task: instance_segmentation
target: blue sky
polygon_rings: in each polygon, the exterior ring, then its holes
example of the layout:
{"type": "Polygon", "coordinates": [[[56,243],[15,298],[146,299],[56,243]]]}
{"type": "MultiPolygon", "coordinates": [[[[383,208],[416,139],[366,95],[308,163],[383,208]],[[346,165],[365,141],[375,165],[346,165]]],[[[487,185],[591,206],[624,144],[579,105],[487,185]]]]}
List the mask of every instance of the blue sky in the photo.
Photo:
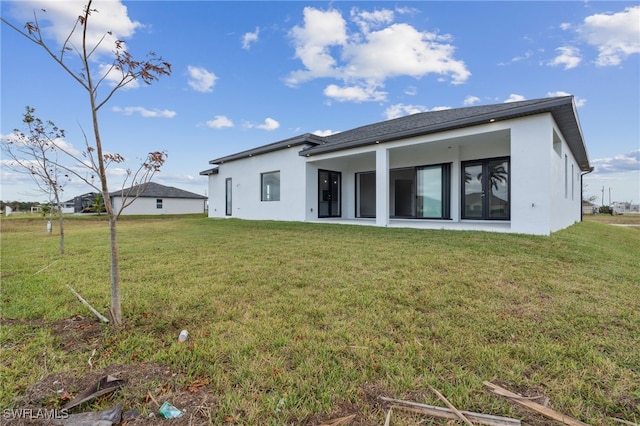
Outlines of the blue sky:
{"type": "MultiPolygon", "coordinates": [[[[135,59],[152,50],[172,65],[172,75],[147,86],[143,84],[119,91],[99,113],[105,150],[123,155],[128,162],[109,168],[110,190],[120,189],[124,168],[136,168],[137,160],[151,151],[163,150],[168,153],[167,163],[153,181],[205,195],[208,181],[197,173],[209,167],[208,160],[305,133],[328,134],[416,112],[573,94],[594,173],[585,177],[587,195],[596,195],[599,204],[604,186],[605,200],[640,202],[640,3],[634,2],[553,1],[343,2],[234,1],[97,1],[88,28],[99,36],[109,31],[124,42],[135,59]]],[[[91,134],[87,95],[43,50],[2,23],[1,29],[1,133],[4,138],[20,126],[26,104],[36,109],[36,115],[66,130],[65,144],[81,151],[84,146],[82,130],[91,134]]],[[[59,48],[84,3],[71,1],[1,1],[2,17],[21,27],[36,14],[52,48],[59,48]]],[[[1,200],[47,200],[24,174],[17,174],[2,163],[1,200]]],[[[66,184],[63,199],[91,190],[76,178],[66,184]]],[[[109,61],[110,39],[95,56],[95,70],[109,61]]]]}

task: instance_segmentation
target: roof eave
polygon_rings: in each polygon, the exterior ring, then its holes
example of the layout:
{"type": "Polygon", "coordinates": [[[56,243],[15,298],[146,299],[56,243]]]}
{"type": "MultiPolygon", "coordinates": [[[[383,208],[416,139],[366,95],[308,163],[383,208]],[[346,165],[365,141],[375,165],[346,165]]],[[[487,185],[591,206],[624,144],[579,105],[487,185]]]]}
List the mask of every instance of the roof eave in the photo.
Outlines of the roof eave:
{"type": "Polygon", "coordinates": [[[306,134],[296,137],[251,149],[227,156],[215,159],[209,161],[209,164],[216,165],[245,158],[277,151],[301,145],[317,145],[323,143],[322,137],[311,134],[306,134]]]}

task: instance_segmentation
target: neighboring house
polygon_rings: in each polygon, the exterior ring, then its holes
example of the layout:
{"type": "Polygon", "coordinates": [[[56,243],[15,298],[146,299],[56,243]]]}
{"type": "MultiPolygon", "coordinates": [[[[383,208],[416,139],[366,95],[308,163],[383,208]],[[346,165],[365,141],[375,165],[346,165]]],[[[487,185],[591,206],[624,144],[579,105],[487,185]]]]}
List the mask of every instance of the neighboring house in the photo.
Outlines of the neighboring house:
{"type": "Polygon", "coordinates": [[[129,203],[135,196],[139,197],[132,203],[123,209],[122,215],[149,215],[172,214],[187,214],[204,213],[206,209],[207,197],[202,195],[196,194],[173,187],[165,186],[156,183],[150,182],[146,185],[138,185],[119,191],[113,192],[109,194],[113,208],[117,212],[124,203],[129,203]],[[129,198],[125,202],[125,197],[129,198]]]}
{"type": "Polygon", "coordinates": [[[597,214],[599,209],[598,208],[595,204],[589,201],[583,199],[582,204],[582,213],[585,214],[597,214]]]}
{"type": "Polygon", "coordinates": [[[324,137],[306,134],[209,161],[215,166],[200,173],[209,177],[209,218],[235,217],[243,219],[354,223],[382,226],[491,231],[547,235],[581,220],[581,176],[591,170],[573,96],[567,96],[420,113],[372,124],[324,137]]]}
{"type": "Polygon", "coordinates": [[[61,213],[66,214],[70,214],[75,212],[74,207],[74,200],[72,199],[60,203],[59,209],[61,213]]]}
{"type": "Polygon", "coordinates": [[[96,200],[96,197],[101,197],[99,193],[93,192],[83,194],[75,197],[71,200],[65,202],[64,205],[71,205],[74,213],[84,213],[95,212],[93,206],[96,200]]]}

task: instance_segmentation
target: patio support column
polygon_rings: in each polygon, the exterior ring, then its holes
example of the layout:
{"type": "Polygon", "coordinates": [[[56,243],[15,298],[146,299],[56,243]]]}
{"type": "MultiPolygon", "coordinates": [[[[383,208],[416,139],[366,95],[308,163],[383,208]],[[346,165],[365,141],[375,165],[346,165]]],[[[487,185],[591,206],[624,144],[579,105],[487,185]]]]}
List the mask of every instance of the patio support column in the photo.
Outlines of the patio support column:
{"type": "Polygon", "coordinates": [[[389,153],[387,149],[379,146],[376,150],[376,226],[388,226],[389,222],[389,153]]]}

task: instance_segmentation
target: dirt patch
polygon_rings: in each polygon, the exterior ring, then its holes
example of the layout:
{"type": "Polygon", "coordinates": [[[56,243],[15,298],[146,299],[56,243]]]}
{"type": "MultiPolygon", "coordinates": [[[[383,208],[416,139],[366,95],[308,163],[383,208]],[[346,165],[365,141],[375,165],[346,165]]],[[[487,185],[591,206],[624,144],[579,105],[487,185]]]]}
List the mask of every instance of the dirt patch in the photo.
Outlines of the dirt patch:
{"type": "MultiPolygon", "coordinates": [[[[113,407],[119,402],[123,402],[123,412],[130,417],[120,424],[125,425],[152,425],[161,422],[167,425],[210,425],[211,410],[217,405],[211,389],[204,380],[194,380],[181,387],[177,387],[176,383],[184,383],[184,377],[165,366],[151,363],[144,363],[135,365],[113,365],[87,374],[81,377],[74,377],[68,372],[57,373],[44,378],[29,388],[24,396],[18,399],[14,404],[14,408],[60,410],[65,404],[79,393],[96,384],[102,377],[109,375],[126,380],[126,384],[112,393],[100,397],[69,410],[69,414],[100,411],[113,407]],[[184,415],[177,419],[160,419],[157,410],[166,400],[183,411],[184,415]]],[[[9,420],[7,424],[16,425],[42,425],[48,423],[42,420],[9,420]]]]}

